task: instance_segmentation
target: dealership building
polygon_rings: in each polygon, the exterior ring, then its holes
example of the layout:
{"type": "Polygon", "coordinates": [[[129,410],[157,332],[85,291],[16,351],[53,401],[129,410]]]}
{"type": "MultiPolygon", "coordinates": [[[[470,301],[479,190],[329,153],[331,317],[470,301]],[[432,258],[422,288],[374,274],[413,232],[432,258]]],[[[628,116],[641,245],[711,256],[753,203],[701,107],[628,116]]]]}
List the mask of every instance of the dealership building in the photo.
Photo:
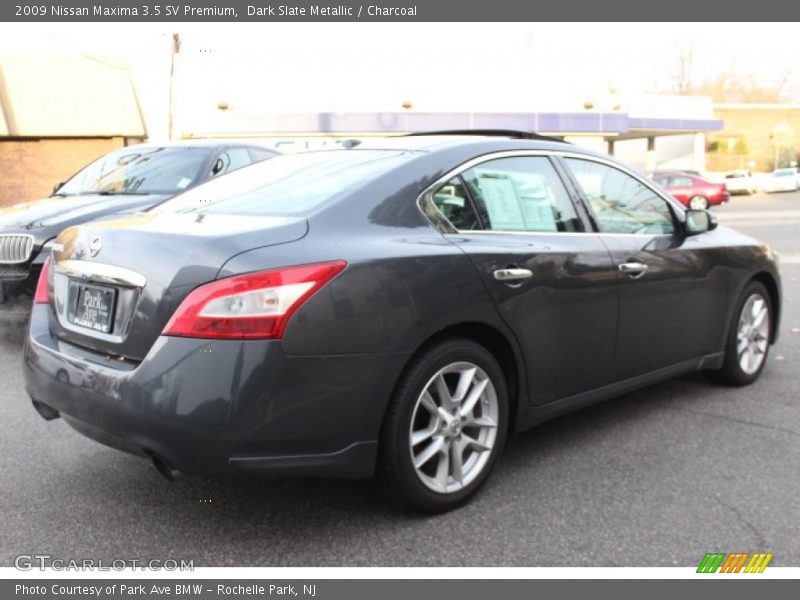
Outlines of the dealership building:
{"type": "MultiPolygon", "coordinates": [[[[563,98],[553,100],[515,98],[513,106],[493,97],[474,107],[459,105],[460,110],[441,110],[448,102],[421,111],[407,102],[393,110],[370,110],[370,103],[351,106],[336,104],[337,111],[324,110],[329,104],[321,94],[313,106],[306,104],[296,112],[274,103],[262,91],[241,89],[239,97],[264,108],[253,114],[241,106],[208,97],[199,100],[192,94],[179,94],[174,109],[174,138],[242,137],[264,139],[283,152],[330,146],[344,139],[427,131],[501,129],[541,133],[614,155],[646,173],[667,168],[706,170],[707,135],[723,130],[723,121],[716,117],[710,98],[685,96],[644,96],[624,101],[609,97],[579,103],[563,98]]],[[[147,139],[146,121],[129,70],[112,59],[62,54],[56,55],[0,57],[0,172],[4,174],[0,188],[0,207],[47,196],[57,182],[64,180],[93,159],[116,148],[147,139]]],[[[165,137],[156,133],[155,140],[165,137]]]]}
{"type": "Polygon", "coordinates": [[[575,108],[565,105],[563,110],[459,112],[424,112],[411,109],[395,111],[320,112],[265,114],[258,117],[237,118],[236,109],[221,102],[216,114],[210,112],[199,119],[182,123],[182,137],[254,137],[270,140],[280,150],[289,151],[326,146],[344,139],[427,131],[500,129],[533,132],[557,137],[573,143],[615,155],[644,172],[670,168],[705,170],[706,134],[723,129],[723,121],[714,117],[714,106],[709,98],[685,96],[649,96],[641,98],[629,106],[616,106],[605,109],[589,104],[575,108]]]}
{"type": "Polygon", "coordinates": [[[33,55],[29,56],[0,56],[0,188],[0,207],[40,198],[50,194],[55,184],[69,177],[92,160],[118,147],[143,140],[147,134],[136,93],[128,70],[112,61],[81,56],[33,55]]]}

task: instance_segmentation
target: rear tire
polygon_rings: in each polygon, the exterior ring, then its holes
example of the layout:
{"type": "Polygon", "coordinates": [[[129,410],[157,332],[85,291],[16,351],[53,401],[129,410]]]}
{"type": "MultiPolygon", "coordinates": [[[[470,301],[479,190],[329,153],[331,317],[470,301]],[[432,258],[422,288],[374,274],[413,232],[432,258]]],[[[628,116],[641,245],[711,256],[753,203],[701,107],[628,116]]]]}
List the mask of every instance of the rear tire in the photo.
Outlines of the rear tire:
{"type": "Polygon", "coordinates": [[[388,409],[381,436],[379,475],[384,481],[391,498],[408,507],[431,513],[443,512],[456,508],[470,499],[486,481],[506,442],[509,403],[503,372],[494,357],[483,347],[467,339],[451,338],[442,341],[426,349],[416,357],[399,381],[388,409]]]}
{"type": "Polygon", "coordinates": [[[741,386],[749,385],[758,379],[767,361],[772,334],[773,310],[769,294],[762,283],[752,281],[745,288],[737,302],[729,328],[728,337],[725,344],[723,365],[720,369],[707,372],[708,376],[716,382],[728,385],[741,386]]]}
{"type": "Polygon", "coordinates": [[[690,198],[688,205],[690,209],[695,210],[705,210],[708,208],[709,204],[708,200],[702,196],[694,196],[690,198]]]}

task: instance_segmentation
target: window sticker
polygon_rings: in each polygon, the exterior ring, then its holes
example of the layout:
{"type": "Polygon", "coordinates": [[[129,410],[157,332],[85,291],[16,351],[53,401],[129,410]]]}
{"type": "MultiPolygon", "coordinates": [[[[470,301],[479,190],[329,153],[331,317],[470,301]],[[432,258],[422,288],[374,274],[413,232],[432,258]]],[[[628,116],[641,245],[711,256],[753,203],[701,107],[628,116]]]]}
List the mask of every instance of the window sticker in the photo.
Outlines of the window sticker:
{"type": "Polygon", "coordinates": [[[499,230],[525,230],[526,226],[514,184],[509,176],[493,173],[481,173],[478,178],[478,185],[485,202],[492,229],[499,230]]]}

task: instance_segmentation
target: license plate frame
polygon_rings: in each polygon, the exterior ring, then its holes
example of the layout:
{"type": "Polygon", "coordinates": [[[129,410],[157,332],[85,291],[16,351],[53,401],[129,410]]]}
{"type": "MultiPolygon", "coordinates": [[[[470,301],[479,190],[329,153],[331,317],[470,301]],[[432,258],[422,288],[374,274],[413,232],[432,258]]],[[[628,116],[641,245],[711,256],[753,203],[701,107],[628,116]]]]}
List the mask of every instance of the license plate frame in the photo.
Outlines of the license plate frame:
{"type": "Polygon", "coordinates": [[[113,330],[118,295],[118,291],[112,287],[83,283],[76,283],[74,289],[75,296],[69,321],[74,325],[91,332],[106,334],[111,334],[113,330]]]}

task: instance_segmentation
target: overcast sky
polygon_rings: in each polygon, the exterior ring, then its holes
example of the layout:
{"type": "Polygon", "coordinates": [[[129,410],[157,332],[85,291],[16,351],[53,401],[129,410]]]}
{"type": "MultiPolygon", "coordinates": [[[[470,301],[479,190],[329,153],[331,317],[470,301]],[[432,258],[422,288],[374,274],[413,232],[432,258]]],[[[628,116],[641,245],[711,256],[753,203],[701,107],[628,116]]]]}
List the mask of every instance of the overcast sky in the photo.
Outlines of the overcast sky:
{"type": "Polygon", "coordinates": [[[159,138],[165,131],[171,32],[179,32],[183,40],[176,78],[180,122],[193,123],[218,117],[217,104],[224,100],[231,108],[226,118],[257,121],[261,115],[277,112],[384,110],[399,110],[402,103],[409,100],[417,110],[519,110],[576,109],[588,100],[601,104],[671,87],[678,55],[691,49],[693,57],[691,75],[698,82],[729,71],[744,79],[754,77],[769,85],[788,77],[787,91],[792,102],[800,102],[800,39],[796,24],[414,24],[319,23],[242,24],[72,25],[28,24],[0,24],[0,54],[29,53],[75,53],[127,63],[131,68],[151,134],[159,138]]]}

